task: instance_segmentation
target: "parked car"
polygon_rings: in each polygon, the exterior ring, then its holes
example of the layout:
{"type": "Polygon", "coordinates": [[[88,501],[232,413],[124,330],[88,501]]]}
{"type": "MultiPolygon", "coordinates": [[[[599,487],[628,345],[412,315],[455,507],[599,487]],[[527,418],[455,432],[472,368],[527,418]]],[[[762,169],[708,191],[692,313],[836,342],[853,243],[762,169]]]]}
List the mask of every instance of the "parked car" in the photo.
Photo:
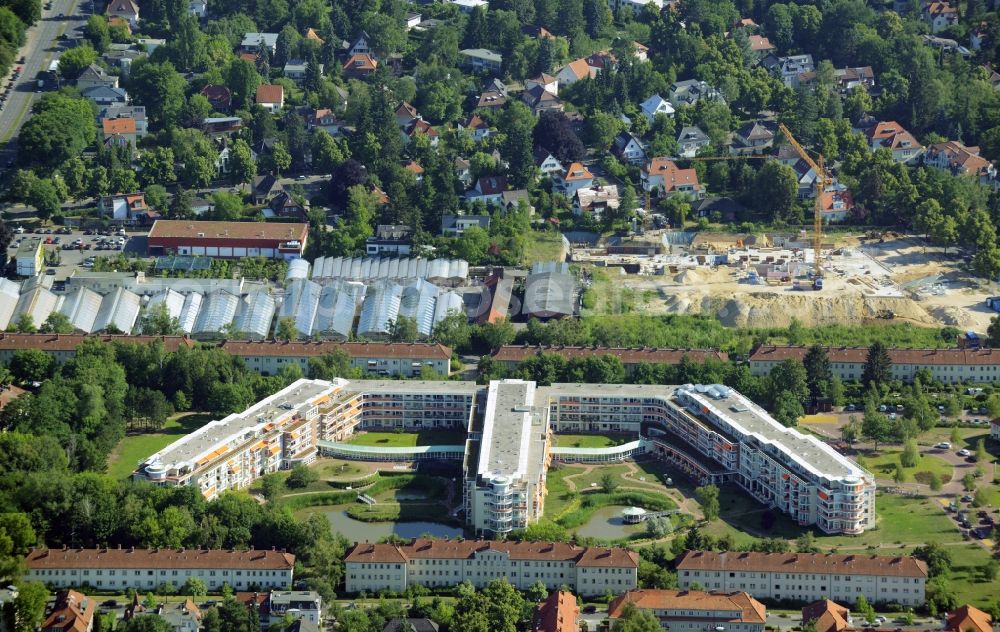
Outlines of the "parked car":
{"type": "Polygon", "coordinates": [[[958,450],[957,455],[961,457],[967,457],[971,455],[971,452],[967,449],[963,449],[958,450]]]}
{"type": "Polygon", "coordinates": [[[934,447],[938,449],[951,449],[952,445],[948,442],[941,442],[937,444],[934,447]]]}
{"type": "Polygon", "coordinates": [[[974,499],[972,495],[967,494],[963,496],[962,495],[961,500],[963,502],[972,502],[974,499]]]}

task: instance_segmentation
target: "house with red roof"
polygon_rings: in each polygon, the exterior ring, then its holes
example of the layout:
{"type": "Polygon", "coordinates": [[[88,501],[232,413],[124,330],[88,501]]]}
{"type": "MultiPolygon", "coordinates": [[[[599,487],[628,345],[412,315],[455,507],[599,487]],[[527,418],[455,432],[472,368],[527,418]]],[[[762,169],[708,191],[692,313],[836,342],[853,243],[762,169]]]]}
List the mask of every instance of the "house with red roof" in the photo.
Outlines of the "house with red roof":
{"type": "Polygon", "coordinates": [[[585,78],[592,78],[596,76],[597,70],[589,65],[586,58],[581,58],[567,64],[557,72],[556,77],[559,87],[564,87],[569,86],[585,78]]]}
{"type": "Polygon", "coordinates": [[[537,606],[532,619],[532,632],[579,632],[580,627],[578,623],[580,611],[576,598],[571,592],[559,590],[552,592],[546,600],[537,606]]]}
{"type": "Polygon", "coordinates": [[[880,121],[866,131],[865,135],[873,152],[881,148],[889,149],[897,162],[909,163],[914,161],[923,153],[924,148],[915,137],[896,121],[880,121]]]}
{"type": "Polygon", "coordinates": [[[945,632],[992,632],[993,628],[993,623],[992,618],[989,614],[970,605],[966,604],[952,611],[947,613],[944,628],[945,632]]]}
{"type": "Polygon", "coordinates": [[[360,79],[366,77],[375,71],[378,66],[378,62],[370,54],[364,53],[358,53],[350,56],[345,62],[342,67],[344,76],[348,78],[355,78],[360,79]]]}
{"type": "Polygon", "coordinates": [[[704,196],[704,188],[699,182],[696,170],[692,168],[684,169],[679,168],[673,161],[665,157],[654,157],[641,169],[641,180],[643,189],[649,193],[668,198],[679,193],[684,193],[694,200],[699,199],[704,196]]]}
{"type": "Polygon", "coordinates": [[[980,155],[980,150],[978,146],[968,147],[958,140],[930,145],[922,158],[925,164],[958,176],[965,176],[977,178],[983,184],[996,184],[997,171],[994,165],[980,155]]]}
{"type": "Polygon", "coordinates": [[[553,187],[571,199],[578,190],[591,187],[595,181],[593,175],[582,163],[574,162],[562,170],[553,174],[553,187]]]}
{"type": "Polygon", "coordinates": [[[958,24],[959,20],[958,9],[946,1],[933,1],[925,3],[921,10],[921,17],[929,26],[932,34],[936,34],[950,27],[958,24]]]}
{"type": "Polygon", "coordinates": [[[255,98],[256,103],[260,105],[266,110],[273,113],[282,109],[284,105],[284,97],[283,86],[279,84],[265,84],[257,87],[255,98]]]}

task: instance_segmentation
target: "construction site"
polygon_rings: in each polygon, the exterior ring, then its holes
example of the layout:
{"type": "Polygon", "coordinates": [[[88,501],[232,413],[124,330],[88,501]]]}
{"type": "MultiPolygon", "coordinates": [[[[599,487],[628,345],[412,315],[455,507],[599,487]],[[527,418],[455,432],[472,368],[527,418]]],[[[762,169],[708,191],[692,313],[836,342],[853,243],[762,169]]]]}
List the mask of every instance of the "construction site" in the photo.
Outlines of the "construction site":
{"type": "Polygon", "coordinates": [[[950,326],[983,333],[996,312],[986,304],[989,298],[1000,294],[997,284],[974,276],[959,254],[926,244],[920,237],[886,233],[824,235],[820,248],[820,263],[817,274],[813,236],[805,231],[789,235],[653,231],[608,245],[573,245],[569,258],[585,272],[593,298],[593,313],[617,313],[623,305],[649,313],[699,313],[716,315],[725,326],[754,327],[786,327],[794,318],[805,326],[889,322],[905,322],[928,327],[950,326]]]}

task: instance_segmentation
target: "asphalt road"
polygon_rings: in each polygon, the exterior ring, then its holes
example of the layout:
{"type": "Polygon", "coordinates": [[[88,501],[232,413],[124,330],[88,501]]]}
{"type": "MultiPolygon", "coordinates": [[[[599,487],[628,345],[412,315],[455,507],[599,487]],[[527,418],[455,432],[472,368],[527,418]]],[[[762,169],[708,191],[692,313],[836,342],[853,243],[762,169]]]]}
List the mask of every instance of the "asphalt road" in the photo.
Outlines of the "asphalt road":
{"type": "MultiPolygon", "coordinates": [[[[47,70],[52,60],[57,58],[69,43],[57,39],[63,34],[72,35],[73,30],[85,23],[86,17],[82,10],[83,5],[90,6],[90,0],[52,0],[52,9],[42,11],[42,16],[38,23],[27,31],[25,45],[18,51],[18,58],[24,56],[24,64],[14,64],[23,68],[0,112],[0,150],[0,168],[6,169],[17,153],[16,137],[22,125],[29,115],[32,103],[39,96],[36,92],[36,79],[39,72],[47,70]],[[64,14],[63,19],[57,16],[64,14]]],[[[9,76],[3,78],[3,87],[11,81],[9,76]]]]}

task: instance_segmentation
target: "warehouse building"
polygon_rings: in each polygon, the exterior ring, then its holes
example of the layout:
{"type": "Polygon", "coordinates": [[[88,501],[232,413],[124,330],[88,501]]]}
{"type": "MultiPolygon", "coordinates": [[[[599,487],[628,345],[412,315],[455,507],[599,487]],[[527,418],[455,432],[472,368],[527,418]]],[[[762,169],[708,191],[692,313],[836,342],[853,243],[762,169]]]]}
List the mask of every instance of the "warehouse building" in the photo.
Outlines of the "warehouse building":
{"type": "Polygon", "coordinates": [[[440,286],[451,287],[461,285],[467,281],[469,273],[468,263],[463,260],[411,258],[368,257],[360,258],[330,257],[321,257],[314,260],[312,279],[317,282],[323,284],[338,280],[371,282],[378,281],[390,281],[405,285],[421,279],[440,286]]]}
{"type": "MultiPolygon", "coordinates": [[[[891,379],[906,382],[912,382],[918,370],[928,370],[935,380],[945,383],[977,382],[992,383],[1000,379],[1000,349],[914,349],[893,348],[887,350],[891,363],[891,379]]],[[[830,347],[826,349],[833,375],[844,381],[861,381],[869,349],[862,347],[830,347]]],[[[801,346],[762,346],[750,356],[750,372],[756,376],[768,375],[773,368],[785,360],[803,361],[809,347],[801,346]]]]}
{"type": "Polygon", "coordinates": [[[492,360],[508,371],[514,371],[527,359],[536,357],[541,354],[557,355],[565,360],[584,359],[595,357],[612,356],[620,360],[626,372],[631,375],[642,364],[658,365],[678,365],[686,357],[688,361],[698,364],[708,361],[729,362],[728,354],[714,350],[696,349],[677,349],[646,347],[626,348],[614,347],[550,346],[526,345],[504,345],[492,354],[492,360]]]}
{"type": "Polygon", "coordinates": [[[181,586],[190,578],[201,580],[210,592],[219,592],[225,584],[236,590],[247,590],[254,586],[263,589],[287,589],[292,585],[295,556],[286,552],[272,550],[141,549],[131,548],[66,549],[31,549],[25,560],[26,571],[25,578],[59,588],[88,586],[111,592],[122,592],[128,589],[150,592],[166,584],[181,586]]]}
{"type": "Polygon", "coordinates": [[[664,629],[673,632],[702,632],[709,630],[740,632],[763,632],[767,615],[765,606],[746,592],[708,592],[696,590],[639,589],[620,594],[608,607],[608,616],[613,623],[624,614],[626,606],[630,605],[640,610],[648,611],[659,620],[664,629]]]}
{"type": "Polygon", "coordinates": [[[357,543],[345,559],[345,588],[348,593],[392,591],[403,592],[411,585],[434,587],[454,586],[466,581],[481,589],[496,578],[506,578],[516,589],[525,590],[541,581],[550,591],[565,585],[582,596],[604,595],[608,592],[619,593],[636,587],[639,561],[638,554],[619,547],[586,547],[560,542],[528,542],[469,540],[434,540],[416,539],[408,545],[357,543]]]}
{"type": "Polygon", "coordinates": [[[926,563],[911,556],[881,556],[860,554],[724,552],[702,551],[687,551],[676,563],[679,587],[686,589],[696,585],[721,591],[746,590],[762,599],[809,601],[824,599],[853,604],[861,594],[872,604],[893,603],[911,607],[923,606],[928,572],[926,563]]]}
{"type": "Polygon", "coordinates": [[[42,273],[44,266],[44,252],[41,238],[26,238],[20,243],[15,254],[15,258],[16,274],[19,276],[30,277],[38,275],[42,273]]]}
{"type": "Polygon", "coordinates": [[[389,377],[419,377],[424,366],[441,375],[450,376],[451,350],[443,345],[432,343],[386,343],[319,341],[302,342],[260,341],[255,342],[228,340],[221,346],[225,351],[244,360],[248,368],[266,375],[275,375],[285,366],[296,365],[308,374],[309,359],[340,351],[346,352],[351,359],[351,366],[367,373],[389,377]]]}
{"type": "Polygon", "coordinates": [[[577,299],[576,280],[570,272],[568,264],[561,262],[539,262],[534,264],[525,283],[524,299],[522,305],[522,314],[529,317],[545,320],[574,316],[577,299]]]}
{"type": "Polygon", "coordinates": [[[302,257],[307,243],[308,225],[304,223],[157,220],[150,231],[147,241],[149,253],[153,255],[176,254],[226,258],[257,257],[278,258],[290,260],[302,257]]]}

